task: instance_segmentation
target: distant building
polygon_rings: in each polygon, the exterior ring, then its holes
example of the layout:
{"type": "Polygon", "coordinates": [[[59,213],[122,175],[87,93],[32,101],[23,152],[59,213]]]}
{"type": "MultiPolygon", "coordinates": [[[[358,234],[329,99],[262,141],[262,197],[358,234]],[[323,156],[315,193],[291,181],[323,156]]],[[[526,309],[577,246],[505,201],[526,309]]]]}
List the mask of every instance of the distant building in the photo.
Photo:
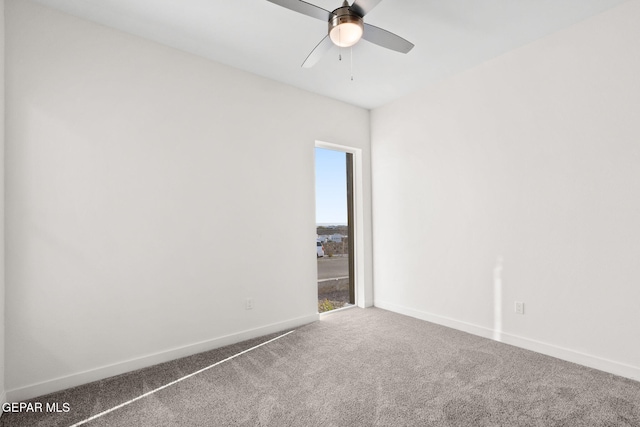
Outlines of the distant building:
{"type": "Polygon", "coordinates": [[[342,241],[346,236],[336,233],[337,234],[327,235],[317,235],[317,241],[324,242],[322,243],[332,242],[341,243],[342,241]]]}

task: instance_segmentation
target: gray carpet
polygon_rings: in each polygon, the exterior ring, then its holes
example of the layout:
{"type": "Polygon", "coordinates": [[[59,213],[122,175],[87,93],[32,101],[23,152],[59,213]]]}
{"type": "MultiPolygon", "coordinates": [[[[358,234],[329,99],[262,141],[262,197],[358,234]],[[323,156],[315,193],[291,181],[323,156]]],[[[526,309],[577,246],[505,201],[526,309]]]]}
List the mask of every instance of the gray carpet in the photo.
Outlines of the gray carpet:
{"type": "MultiPolygon", "coordinates": [[[[465,426],[640,426],[640,383],[447,328],[382,310],[353,308],[327,316],[321,321],[298,329],[293,333],[87,423],[87,426],[465,426]]],[[[1,426],[67,426],[267,340],[270,336],[182,359],[35,399],[40,402],[68,402],[72,410],[65,414],[4,414],[0,420],[1,426]]]]}

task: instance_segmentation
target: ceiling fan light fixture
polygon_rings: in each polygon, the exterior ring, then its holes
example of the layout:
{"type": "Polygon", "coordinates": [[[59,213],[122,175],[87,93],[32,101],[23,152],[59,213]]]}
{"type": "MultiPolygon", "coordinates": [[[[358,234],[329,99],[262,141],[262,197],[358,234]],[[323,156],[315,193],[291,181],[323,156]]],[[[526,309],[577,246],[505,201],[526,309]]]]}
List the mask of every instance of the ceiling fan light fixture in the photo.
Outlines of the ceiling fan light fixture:
{"type": "Polygon", "coordinates": [[[349,47],[355,45],[362,37],[364,30],[364,25],[361,17],[351,12],[348,7],[342,7],[335,10],[332,17],[329,22],[329,37],[335,45],[342,47],[349,47]]]}
{"type": "Polygon", "coordinates": [[[298,0],[266,0],[270,2],[299,13],[328,22],[328,29],[327,33],[306,58],[302,64],[302,68],[311,68],[326,53],[335,45],[342,47],[350,47],[356,44],[362,38],[373,44],[398,52],[406,54],[414,47],[412,43],[395,34],[383,29],[363,22],[364,17],[382,0],[354,0],[350,6],[348,0],[343,0],[342,5],[331,12],[306,1],[298,0]]]}
{"type": "Polygon", "coordinates": [[[332,28],[329,34],[331,39],[333,43],[341,47],[348,47],[352,46],[358,42],[361,38],[363,34],[363,28],[355,23],[344,23],[332,28]]]}

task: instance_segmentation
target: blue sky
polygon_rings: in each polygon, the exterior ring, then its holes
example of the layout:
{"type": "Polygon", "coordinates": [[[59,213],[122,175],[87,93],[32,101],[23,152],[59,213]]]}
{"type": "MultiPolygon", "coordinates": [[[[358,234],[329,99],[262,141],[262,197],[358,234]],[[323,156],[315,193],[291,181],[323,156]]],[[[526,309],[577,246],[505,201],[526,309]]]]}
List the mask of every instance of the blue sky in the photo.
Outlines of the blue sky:
{"type": "Polygon", "coordinates": [[[327,149],[315,148],[316,168],[316,224],[347,224],[347,205],[346,182],[346,153],[327,149]]]}

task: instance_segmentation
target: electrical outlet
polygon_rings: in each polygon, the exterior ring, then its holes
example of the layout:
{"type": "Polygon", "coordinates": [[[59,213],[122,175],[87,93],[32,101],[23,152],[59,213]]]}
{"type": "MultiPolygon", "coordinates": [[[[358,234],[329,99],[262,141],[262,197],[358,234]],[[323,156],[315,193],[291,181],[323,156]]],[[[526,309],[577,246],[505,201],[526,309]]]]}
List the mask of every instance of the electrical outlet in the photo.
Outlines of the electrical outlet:
{"type": "Polygon", "coordinates": [[[254,308],[253,307],[254,303],[252,298],[247,298],[245,301],[245,308],[246,310],[250,310],[254,308]]]}
{"type": "Polygon", "coordinates": [[[524,314],[524,302],[517,302],[516,300],[515,305],[515,312],[518,314],[524,314]]]}

